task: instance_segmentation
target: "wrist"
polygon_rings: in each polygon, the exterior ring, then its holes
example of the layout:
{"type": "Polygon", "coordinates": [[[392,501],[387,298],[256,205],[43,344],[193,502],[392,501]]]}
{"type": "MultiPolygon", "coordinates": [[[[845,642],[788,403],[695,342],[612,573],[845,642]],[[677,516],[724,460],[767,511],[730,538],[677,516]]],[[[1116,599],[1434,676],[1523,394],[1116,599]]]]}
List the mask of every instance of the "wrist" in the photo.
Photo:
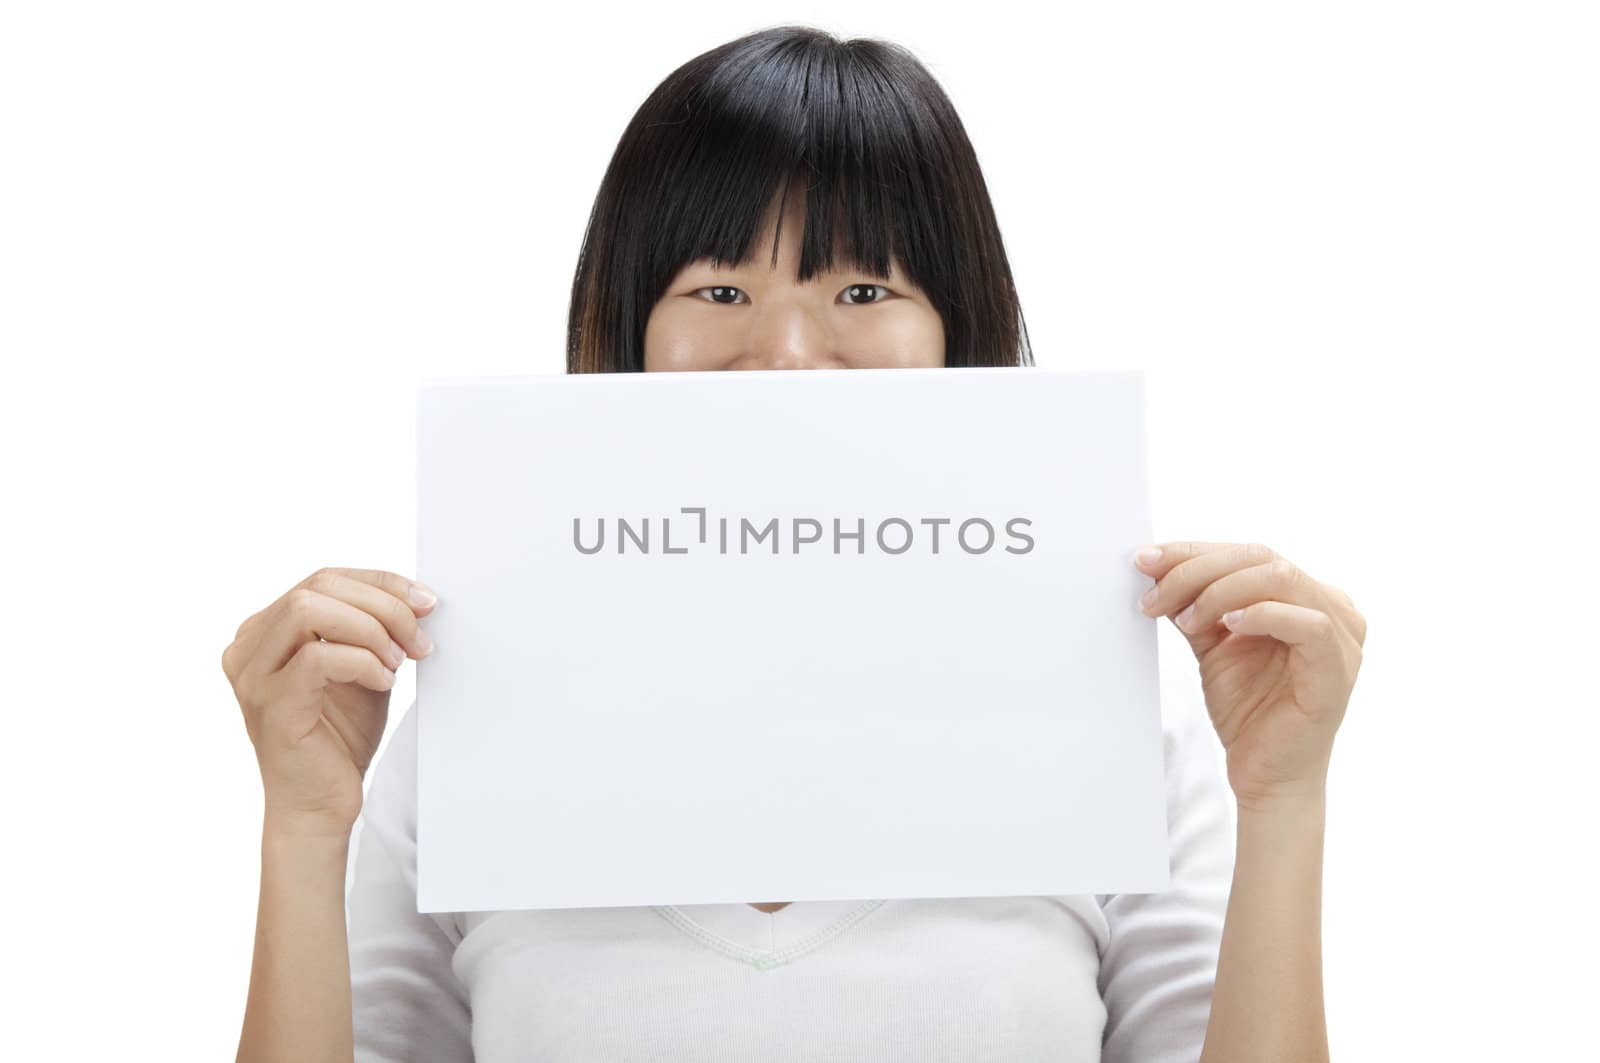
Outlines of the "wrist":
{"type": "Polygon", "coordinates": [[[1303,826],[1326,822],[1326,792],[1324,787],[1318,786],[1292,791],[1281,791],[1268,796],[1254,795],[1236,800],[1238,823],[1242,829],[1276,826],[1280,824],[1292,826],[1303,826]]]}
{"type": "Polygon", "coordinates": [[[1320,767],[1301,779],[1269,785],[1236,783],[1230,776],[1229,781],[1240,816],[1263,816],[1268,817],[1295,816],[1324,809],[1326,805],[1327,762],[1323,762],[1320,767]]]}
{"type": "Polygon", "coordinates": [[[268,812],[263,817],[262,832],[264,848],[280,851],[289,850],[300,852],[342,852],[348,849],[353,827],[345,827],[308,817],[268,812]]]}

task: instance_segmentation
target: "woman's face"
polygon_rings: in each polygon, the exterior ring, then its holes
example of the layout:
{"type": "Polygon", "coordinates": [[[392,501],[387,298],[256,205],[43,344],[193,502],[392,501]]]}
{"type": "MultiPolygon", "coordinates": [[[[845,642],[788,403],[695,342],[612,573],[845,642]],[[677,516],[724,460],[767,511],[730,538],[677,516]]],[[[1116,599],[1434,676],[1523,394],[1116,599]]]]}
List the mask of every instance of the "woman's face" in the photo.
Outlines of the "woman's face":
{"type": "MultiPolygon", "coordinates": [[[[645,371],[752,369],[938,367],[944,366],[944,334],[940,315],[894,262],[887,282],[852,272],[826,271],[805,284],[796,283],[804,209],[803,197],[792,194],[782,222],[781,240],[771,223],[757,246],[763,249],[750,266],[714,269],[709,258],[685,265],[652,309],[645,331],[645,371]],[[777,264],[769,268],[774,239],[779,243],[777,264]]],[[[776,196],[768,217],[776,215],[776,196]]]]}

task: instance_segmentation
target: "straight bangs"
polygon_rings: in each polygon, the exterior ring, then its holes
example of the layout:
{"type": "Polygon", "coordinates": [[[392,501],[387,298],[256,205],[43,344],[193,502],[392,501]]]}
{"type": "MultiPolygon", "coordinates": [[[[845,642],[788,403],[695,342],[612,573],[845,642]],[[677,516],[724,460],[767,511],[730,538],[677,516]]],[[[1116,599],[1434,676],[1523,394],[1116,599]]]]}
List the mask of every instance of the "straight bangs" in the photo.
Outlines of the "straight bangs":
{"type": "Polygon", "coordinates": [[[663,81],[636,113],[618,144],[590,217],[574,282],[568,329],[568,372],[644,371],[643,338],[650,311],[685,264],[708,258],[718,266],[751,265],[763,250],[757,242],[795,195],[805,197],[797,283],[835,269],[887,280],[892,262],[924,293],[944,321],[946,365],[1032,365],[1015,290],[978,162],[954,109],[922,63],[893,43],[858,39],[846,42],[807,27],[781,27],[740,38],[691,60],[663,81]]]}

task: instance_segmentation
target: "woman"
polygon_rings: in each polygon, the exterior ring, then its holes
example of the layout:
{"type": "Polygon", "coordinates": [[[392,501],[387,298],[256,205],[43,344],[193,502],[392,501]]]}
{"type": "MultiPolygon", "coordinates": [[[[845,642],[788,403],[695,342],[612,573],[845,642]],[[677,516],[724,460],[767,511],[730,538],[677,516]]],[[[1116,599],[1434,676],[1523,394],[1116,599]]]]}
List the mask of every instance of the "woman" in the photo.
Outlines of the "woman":
{"type": "MultiPolygon", "coordinates": [[[[362,779],[384,732],[395,668],[432,649],[420,623],[436,601],[430,590],[391,572],[324,568],[244,623],[222,658],[258,754],[265,791],[262,884],[255,959],[239,1058],[396,1060],[737,1059],[1275,1060],[1325,1058],[1318,918],[1324,781],[1332,743],[1359,665],[1365,622],[1347,598],[1258,544],[1168,543],[1136,562],[1154,581],[1145,612],[1173,618],[1200,664],[1202,707],[1189,668],[1163,676],[1173,888],[1161,894],[733,904],[418,915],[415,901],[415,712],[406,712],[362,802],[362,779]],[[347,939],[342,887],[356,815],[362,813],[347,939]],[[1239,817],[1232,823],[1209,743],[1222,740],[1239,817]]],[[[624,133],[597,197],[573,283],[568,336],[569,372],[1032,364],[1015,290],[977,159],[950,102],[923,66],[899,47],[786,26],[737,39],[687,63],[656,88],[624,133]]]]}

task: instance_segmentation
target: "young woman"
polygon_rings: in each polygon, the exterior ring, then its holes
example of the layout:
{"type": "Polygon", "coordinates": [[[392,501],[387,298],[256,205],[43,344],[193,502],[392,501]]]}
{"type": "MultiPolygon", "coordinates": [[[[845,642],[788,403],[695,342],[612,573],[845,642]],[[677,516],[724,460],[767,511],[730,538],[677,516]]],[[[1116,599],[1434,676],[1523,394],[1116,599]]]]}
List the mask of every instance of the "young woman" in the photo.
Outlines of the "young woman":
{"type": "MultiPolygon", "coordinates": [[[[266,801],[256,948],[240,1060],[427,1060],[436,1063],[635,1059],[1275,1061],[1326,1058],[1320,975],[1320,865],[1326,764],[1360,661],[1366,623],[1349,599],[1258,544],[1166,543],[1135,562],[1155,581],[1143,608],[1174,619],[1200,665],[1162,675],[1173,888],[1160,894],[778,902],[420,915],[416,912],[415,712],[405,713],[363,799],[362,781],[385,729],[395,668],[432,650],[420,623],[437,601],[430,590],[391,572],[324,568],[245,621],[222,657],[260,761],[266,801]],[[357,814],[362,815],[346,929],[345,869],[357,814]],[[1237,817],[1211,751],[1222,740],[1237,817]]],[[[895,45],[786,26],[734,40],[685,64],[652,92],[624,133],[599,191],[573,281],[568,338],[569,372],[1032,364],[1017,296],[978,161],[950,102],[923,65],[895,45]]]]}

